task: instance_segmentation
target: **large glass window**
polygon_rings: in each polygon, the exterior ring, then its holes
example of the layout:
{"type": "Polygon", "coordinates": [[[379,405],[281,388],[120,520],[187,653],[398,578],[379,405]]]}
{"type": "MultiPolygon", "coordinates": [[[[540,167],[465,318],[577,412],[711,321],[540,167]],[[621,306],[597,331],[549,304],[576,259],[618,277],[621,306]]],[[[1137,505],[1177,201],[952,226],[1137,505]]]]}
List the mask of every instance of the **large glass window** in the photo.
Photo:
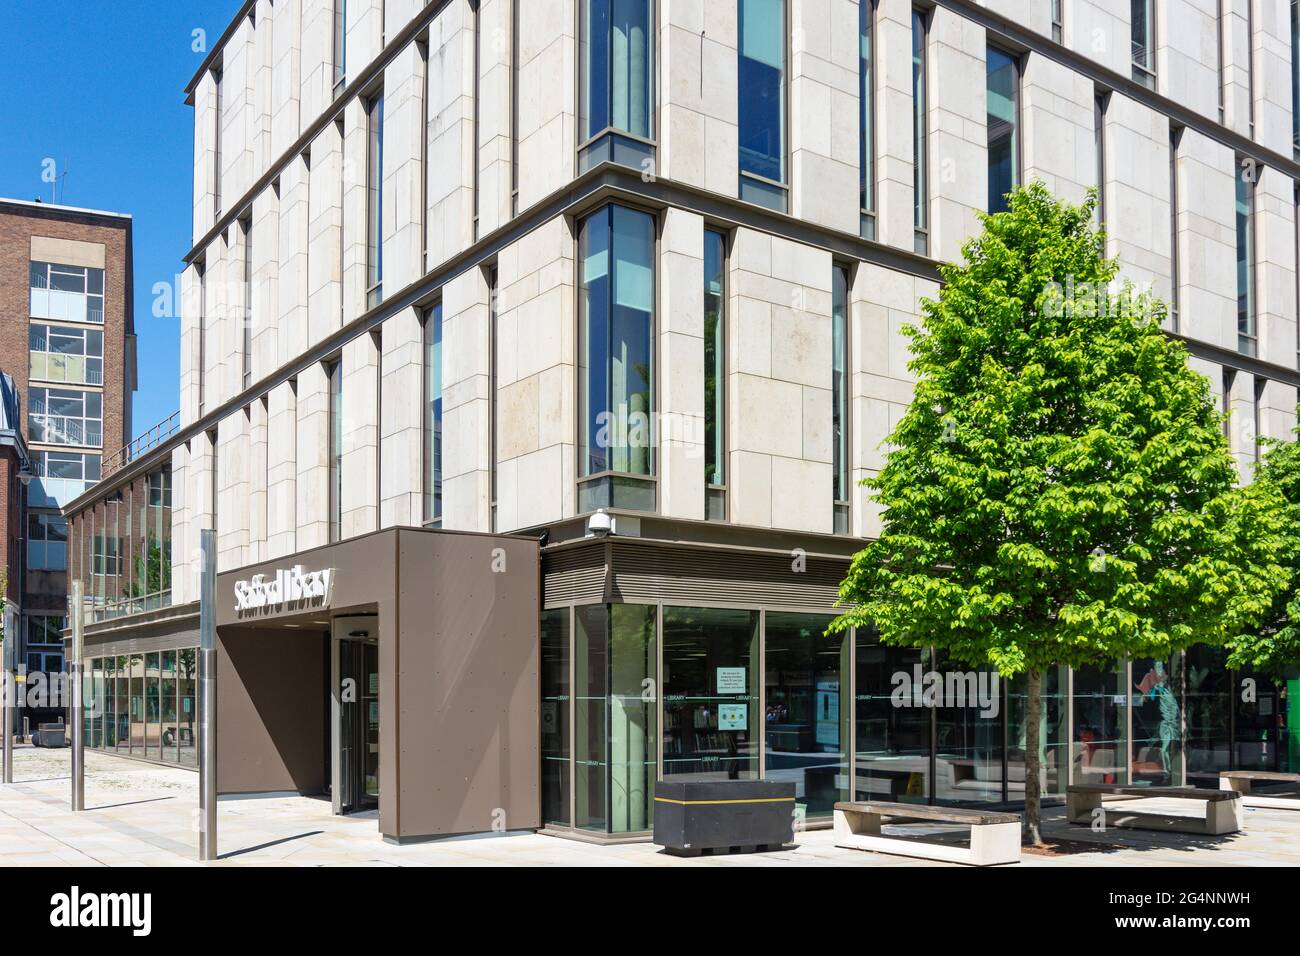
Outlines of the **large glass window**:
{"type": "Polygon", "coordinates": [[[30,265],[30,317],[68,322],[104,323],[104,269],[32,261],[30,265]]]}
{"type": "Polygon", "coordinates": [[[423,329],[425,392],[423,415],[423,453],[424,463],[423,504],[424,522],[429,523],[440,520],[442,515],[442,421],[443,411],[441,358],[442,354],[442,304],[438,303],[426,314],[423,329]]]}
{"type": "Polygon", "coordinates": [[[347,5],[346,0],[334,0],[333,8],[332,41],[335,92],[344,85],[346,78],[346,37],[347,5]]]}
{"type": "Polygon", "coordinates": [[[28,436],[30,441],[52,444],[102,447],[103,442],[103,395],[97,392],[39,387],[29,389],[28,436]]]}
{"type": "Polygon", "coordinates": [[[126,656],[118,656],[115,660],[115,701],[114,705],[115,729],[113,734],[115,750],[122,753],[130,753],[131,718],[130,713],[130,658],[126,656]]]}
{"type": "Polygon", "coordinates": [[[847,799],[847,754],[850,708],[841,706],[841,690],[848,692],[848,635],[824,633],[832,618],[816,614],[769,611],[766,616],[765,655],[766,778],[796,783],[796,811],[807,820],[830,818],[835,801],[847,799]]]}
{"type": "Polygon", "coordinates": [[[1072,751],[1073,783],[1126,785],[1128,781],[1127,760],[1127,695],[1124,690],[1127,667],[1123,663],[1104,669],[1092,667],[1075,670],[1073,676],[1073,747],[1072,751]]]}
{"type": "Polygon", "coordinates": [[[1226,652],[1221,648],[1195,644],[1185,655],[1186,781],[1188,785],[1218,790],[1220,772],[1231,769],[1231,732],[1234,683],[1226,664],[1226,652]]]}
{"type": "Polygon", "coordinates": [[[1234,695],[1234,735],[1235,769],[1286,772],[1293,769],[1284,758],[1293,756],[1290,738],[1293,728],[1288,720],[1288,686],[1286,682],[1277,682],[1264,675],[1247,670],[1238,673],[1239,684],[1234,695]]]}
{"type": "Polygon", "coordinates": [[[146,725],[146,707],[145,670],[146,664],[144,655],[131,655],[130,660],[130,703],[129,720],[130,750],[133,756],[145,756],[146,725]]]}
{"type": "Polygon", "coordinates": [[[177,730],[180,764],[190,766],[198,766],[197,734],[197,724],[198,651],[194,648],[178,650],[178,705],[177,730]]]}
{"type": "Polygon", "coordinates": [[[856,723],[856,767],[853,799],[928,803],[930,790],[931,709],[923,703],[921,676],[929,667],[929,652],[921,649],[883,646],[868,629],[859,629],[856,638],[856,678],[854,719],[856,723]]]}
{"type": "Polygon", "coordinates": [[[649,606],[615,604],[587,606],[576,608],[575,673],[576,712],[575,717],[575,827],[607,833],[631,833],[651,830],[658,747],[657,720],[655,609],[649,606]]]}
{"type": "Polygon", "coordinates": [[[914,174],[914,207],[915,251],[928,255],[928,145],[927,112],[928,102],[926,56],[926,39],[927,29],[926,14],[920,10],[912,10],[912,74],[914,174]]]}
{"type": "Polygon", "coordinates": [[[76,327],[67,327],[33,323],[29,327],[30,379],[71,384],[103,385],[103,331],[76,327]]]}
{"type": "Polygon", "coordinates": [[[942,675],[945,684],[936,709],[935,803],[958,804],[1000,802],[1003,798],[1004,717],[1001,704],[1002,683],[991,667],[972,668],[964,664],[947,660],[942,653],[936,655],[936,671],[942,675]]]}
{"type": "MultiPolygon", "coordinates": [[[[1045,669],[1041,675],[1039,733],[1040,739],[1041,793],[1045,795],[1065,795],[1069,757],[1068,714],[1068,667],[1059,666],[1045,669]]],[[[1008,728],[1008,797],[1012,800],[1023,800],[1025,789],[1025,756],[1027,752],[1027,706],[1026,679],[1022,676],[1007,685],[1008,728]]]]}
{"type": "Polygon", "coordinates": [[[704,251],[704,346],[706,518],[713,520],[726,520],[726,448],[725,425],[726,363],[725,355],[726,237],[716,231],[706,229],[704,251]]]}
{"type": "Polygon", "coordinates": [[[654,119],[654,0],[580,0],[580,138],[582,142],[579,158],[580,173],[606,161],[639,167],[653,155],[654,119]]]}
{"type": "Polygon", "coordinates": [[[148,653],[145,660],[145,684],[144,693],[145,715],[145,756],[151,759],[160,759],[161,725],[161,704],[160,655],[156,653],[148,653]]]}
{"type": "Polygon", "coordinates": [[[159,687],[161,738],[161,759],[173,763],[178,762],[177,687],[176,659],[178,653],[174,650],[162,652],[160,658],[159,687]]]}
{"type": "Polygon", "coordinates": [[[988,47],[987,52],[987,133],[988,155],[988,212],[993,213],[1007,210],[1007,195],[1019,183],[1018,127],[1019,65],[1016,58],[994,47],[988,47]]]}
{"type": "Polygon", "coordinates": [[[875,0],[861,0],[859,7],[859,72],[860,182],[861,235],[871,240],[875,238],[874,169],[875,130],[874,125],[874,75],[873,38],[875,7],[875,0]]]}
{"type": "Polygon", "coordinates": [[[1064,0],[1050,0],[1052,37],[1055,43],[1062,43],[1064,38],[1064,17],[1063,6],[1064,0]]]}
{"type": "Polygon", "coordinates": [[[785,0],[738,0],[739,56],[738,60],[740,197],[744,199],[784,211],[786,207],[786,89],[787,49],[785,0]]]}
{"type": "Polygon", "coordinates": [[[28,513],[28,526],[27,565],[29,570],[60,571],[67,571],[67,556],[68,526],[66,518],[56,514],[28,513]]]}
{"type": "Polygon", "coordinates": [[[243,249],[243,276],[244,296],[241,335],[241,387],[246,388],[251,384],[252,368],[253,303],[254,299],[253,292],[252,223],[251,219],[244,219],[241,224],[241,230],[243,249]]]}
{"type": "Polygon", "coordinates": [[[343,470],[343,398],[341,361],[336,361],[327,367],[329,394],[329,535],[331,541],[341,540],[343,470]]]}
{"type": "Polygon", "coordinates": [[[1155,0],[1131,0],[1132,75],[1134,80],[1152,89],[1155,89],[1155,0]]]}
{"type": "Polygon", "coordinates": [[[654,370],[654,287],[655,220],[650,214],[612,204],[582,221],[579,240],[581,278],[580,319],[580,475],[579,512],[605,507],[655,510],[654,472],[653,394],[654,370]]]}
{"type": "Polygon", "coordinates": [[[1253,226],[1255,167],[1251,161],[1238,159],[1236,173],[1236,198],[1235,211],[1236,233],[1237,319],[1239,351],[1244,354],[1255,355],[1257,342],[1256,331],[1254,280],[1254,231],[1253,226]]]}
{"type": "Polygon", "coordinates": [[[847,534],[849,530],[849,517],[848,388],[847,370],[849,273],[845,267],[835,266],[833,272],[832,321],[832,386],[833,526],[835,533],[847,534]]]}
{"type": "Polygon", "coordinates": [[[542,819],[544,824],[569,825],[570,821],[570,653],[570,610],[566,607],[542,612],[540,629],[541,645],[541,760],[542,819]]]}
{"type": "Polygon", "coordinates": [[[1182,676],[1180,672],[1181,659],[1176,656],[1169,660],[1136,659],[1133,663],[1130,695],[1132,715],[1132,778],[1134,785],[1181,786],[1183,782],[1182,761],[1182,676]]]}
{"type": "Polygon", "coordinates": [[[373,307],[381,301],[383,272],[382,217],[384,96],[380,93],[371,98],[367,105],[367,307],[373,307]]]}
{"type": "Polygon", "coordinates": [[[758,775],[758,738],[763,726],[759,713],[759,615],[757,611],[666,607],[663,612],[663,776],[701,780],[756,779],[758,775]]]}

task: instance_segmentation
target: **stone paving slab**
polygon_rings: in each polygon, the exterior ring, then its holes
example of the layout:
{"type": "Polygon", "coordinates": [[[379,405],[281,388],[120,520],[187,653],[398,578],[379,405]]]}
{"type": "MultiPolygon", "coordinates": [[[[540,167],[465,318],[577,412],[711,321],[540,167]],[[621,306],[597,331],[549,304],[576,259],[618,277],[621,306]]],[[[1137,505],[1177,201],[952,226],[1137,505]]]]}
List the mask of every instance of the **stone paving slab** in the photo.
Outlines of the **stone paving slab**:
{"type": "MultiPolygon", "coordinates": [[[[274,797],[221,800],[219,866],[650,866],[655,867],[946,866],[950,864],[836,848],[829,829],[799,833],[793,847],[775,852],[678,859],[647,843],[603,847],[540,834],[455,839],[397,847],[381,841],[375,813],[334,817],[326,800],[300,797],[274,797]]],[[[197,866],[198,773],[87,751],[86,812],[75,814],[70,811],[70,750],[15,749],[15,784],[0,787],[0,866],[197,866]]],[[[1219,837],[1126,829],[1101,831],[1065,824],[1061,808],[1044,810],[1047,835],[1097,845],[1097,850],[1056,857],[1025,855],[1021,866],[1300,866],[1300,810],[1247,808],[1245,832],[1219,837]]],[[[1167,800],[1142,800],[1127,805],[1155,812],[1188,812],[1167,800]]],[[[890,833],[943,833],[944,826],[886,827],[890,833]]],[[[960,832],[946,827],[951,838],[960,832]]]]}

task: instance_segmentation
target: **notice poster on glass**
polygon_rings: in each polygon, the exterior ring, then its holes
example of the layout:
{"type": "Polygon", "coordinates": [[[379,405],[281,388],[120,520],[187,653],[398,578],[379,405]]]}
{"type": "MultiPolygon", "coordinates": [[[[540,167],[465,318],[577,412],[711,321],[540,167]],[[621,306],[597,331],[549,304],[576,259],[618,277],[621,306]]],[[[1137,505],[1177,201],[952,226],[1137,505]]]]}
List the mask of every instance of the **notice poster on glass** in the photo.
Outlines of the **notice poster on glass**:
{"type": "Polygon", "coordinates": [[[816,740],[818,744],[838,747],[840,742],[839,712],[839,680],[819,680],[816,686],[816,740]]]}
{"type": "Polygon", "coordinates": [[[719,730],[728,731],[742,731],[747,730],[747,704],[725,704],[719,706],[718,724],[719,730]]]}
{"type": "Polygon", "coordinates": [[[717,695],[737,695],[746,693],[746,669],[742,667],[718,667],[716,677],[717,695]]]}

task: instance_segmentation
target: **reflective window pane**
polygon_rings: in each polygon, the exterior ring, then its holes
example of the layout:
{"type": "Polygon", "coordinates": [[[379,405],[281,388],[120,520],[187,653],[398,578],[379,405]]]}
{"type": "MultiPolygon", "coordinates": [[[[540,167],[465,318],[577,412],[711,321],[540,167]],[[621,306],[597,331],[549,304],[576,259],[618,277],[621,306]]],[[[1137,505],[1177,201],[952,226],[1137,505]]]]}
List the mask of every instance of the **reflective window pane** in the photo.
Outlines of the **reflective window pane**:
{"type": "Polygon", "coordinates": [[[569,611],[568,607],[544,611],[541,617],[541,779],[543,823],[568,825],[570,821],[570,764],[569,739],[570,735],[569,650],[569,611]]]}
{"type": "Polygon", "coordinates": [[[665,607],[663,612],[664,776],[679,779],[714,780],[756,779],[758,775],[758,735],[763,725],[759,718],[759,615],[757,611],[665,607]]]}
{"type": "Polygon", "coordinates": [[[738,10],[739,30],[738,86],[739,92],[739,161],[741,171],[778,183],[785,183],[785,108],[786,20],[784,0],[739,0],[738,10]]]}
{"type": "Polygon", "coordinates": [[[988,156],[988,211],[993,214],[1007,209],[1006,195],[1018,184],[1018,145],[1017,141],[1019,68],[1016,59],[993,46],[987,49],[987,134],[988,156]]]}
{"type": "Polygon", "coordinates": [[[854,784],[854,800],[927,803],[930,795],[931,710],[913,689],[919,689],[917,674],[928,668],[929,653],[920,649],[883,646],[866,628],[857,631],[855,707],[856,735],[856,770],[854,784]]]}
{"type": "Polygon", "coordinates": [[[1106,669],[1092,667],[1075,670],[1073,677],[1073,700],[1074,716],[1072,760],[1073,766],[1072,783],[1127,785],[1127,695],[1124,691],[1126,668],[1123,663],[1106,669]]]}

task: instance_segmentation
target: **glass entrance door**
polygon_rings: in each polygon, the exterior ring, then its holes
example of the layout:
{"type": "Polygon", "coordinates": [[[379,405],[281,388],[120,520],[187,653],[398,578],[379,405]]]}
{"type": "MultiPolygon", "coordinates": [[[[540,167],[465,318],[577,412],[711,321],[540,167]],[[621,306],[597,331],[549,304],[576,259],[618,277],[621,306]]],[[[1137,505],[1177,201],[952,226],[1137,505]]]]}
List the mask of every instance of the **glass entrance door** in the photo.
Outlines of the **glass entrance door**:
{"type": "Polygon", "coordinates": [[[336,618],[334,633],[336,722],[332,781],[337,790],[334,806],[337,813],[348,813],[377,808],[379,795],[379,666],[376,618],[336,618]]]}

